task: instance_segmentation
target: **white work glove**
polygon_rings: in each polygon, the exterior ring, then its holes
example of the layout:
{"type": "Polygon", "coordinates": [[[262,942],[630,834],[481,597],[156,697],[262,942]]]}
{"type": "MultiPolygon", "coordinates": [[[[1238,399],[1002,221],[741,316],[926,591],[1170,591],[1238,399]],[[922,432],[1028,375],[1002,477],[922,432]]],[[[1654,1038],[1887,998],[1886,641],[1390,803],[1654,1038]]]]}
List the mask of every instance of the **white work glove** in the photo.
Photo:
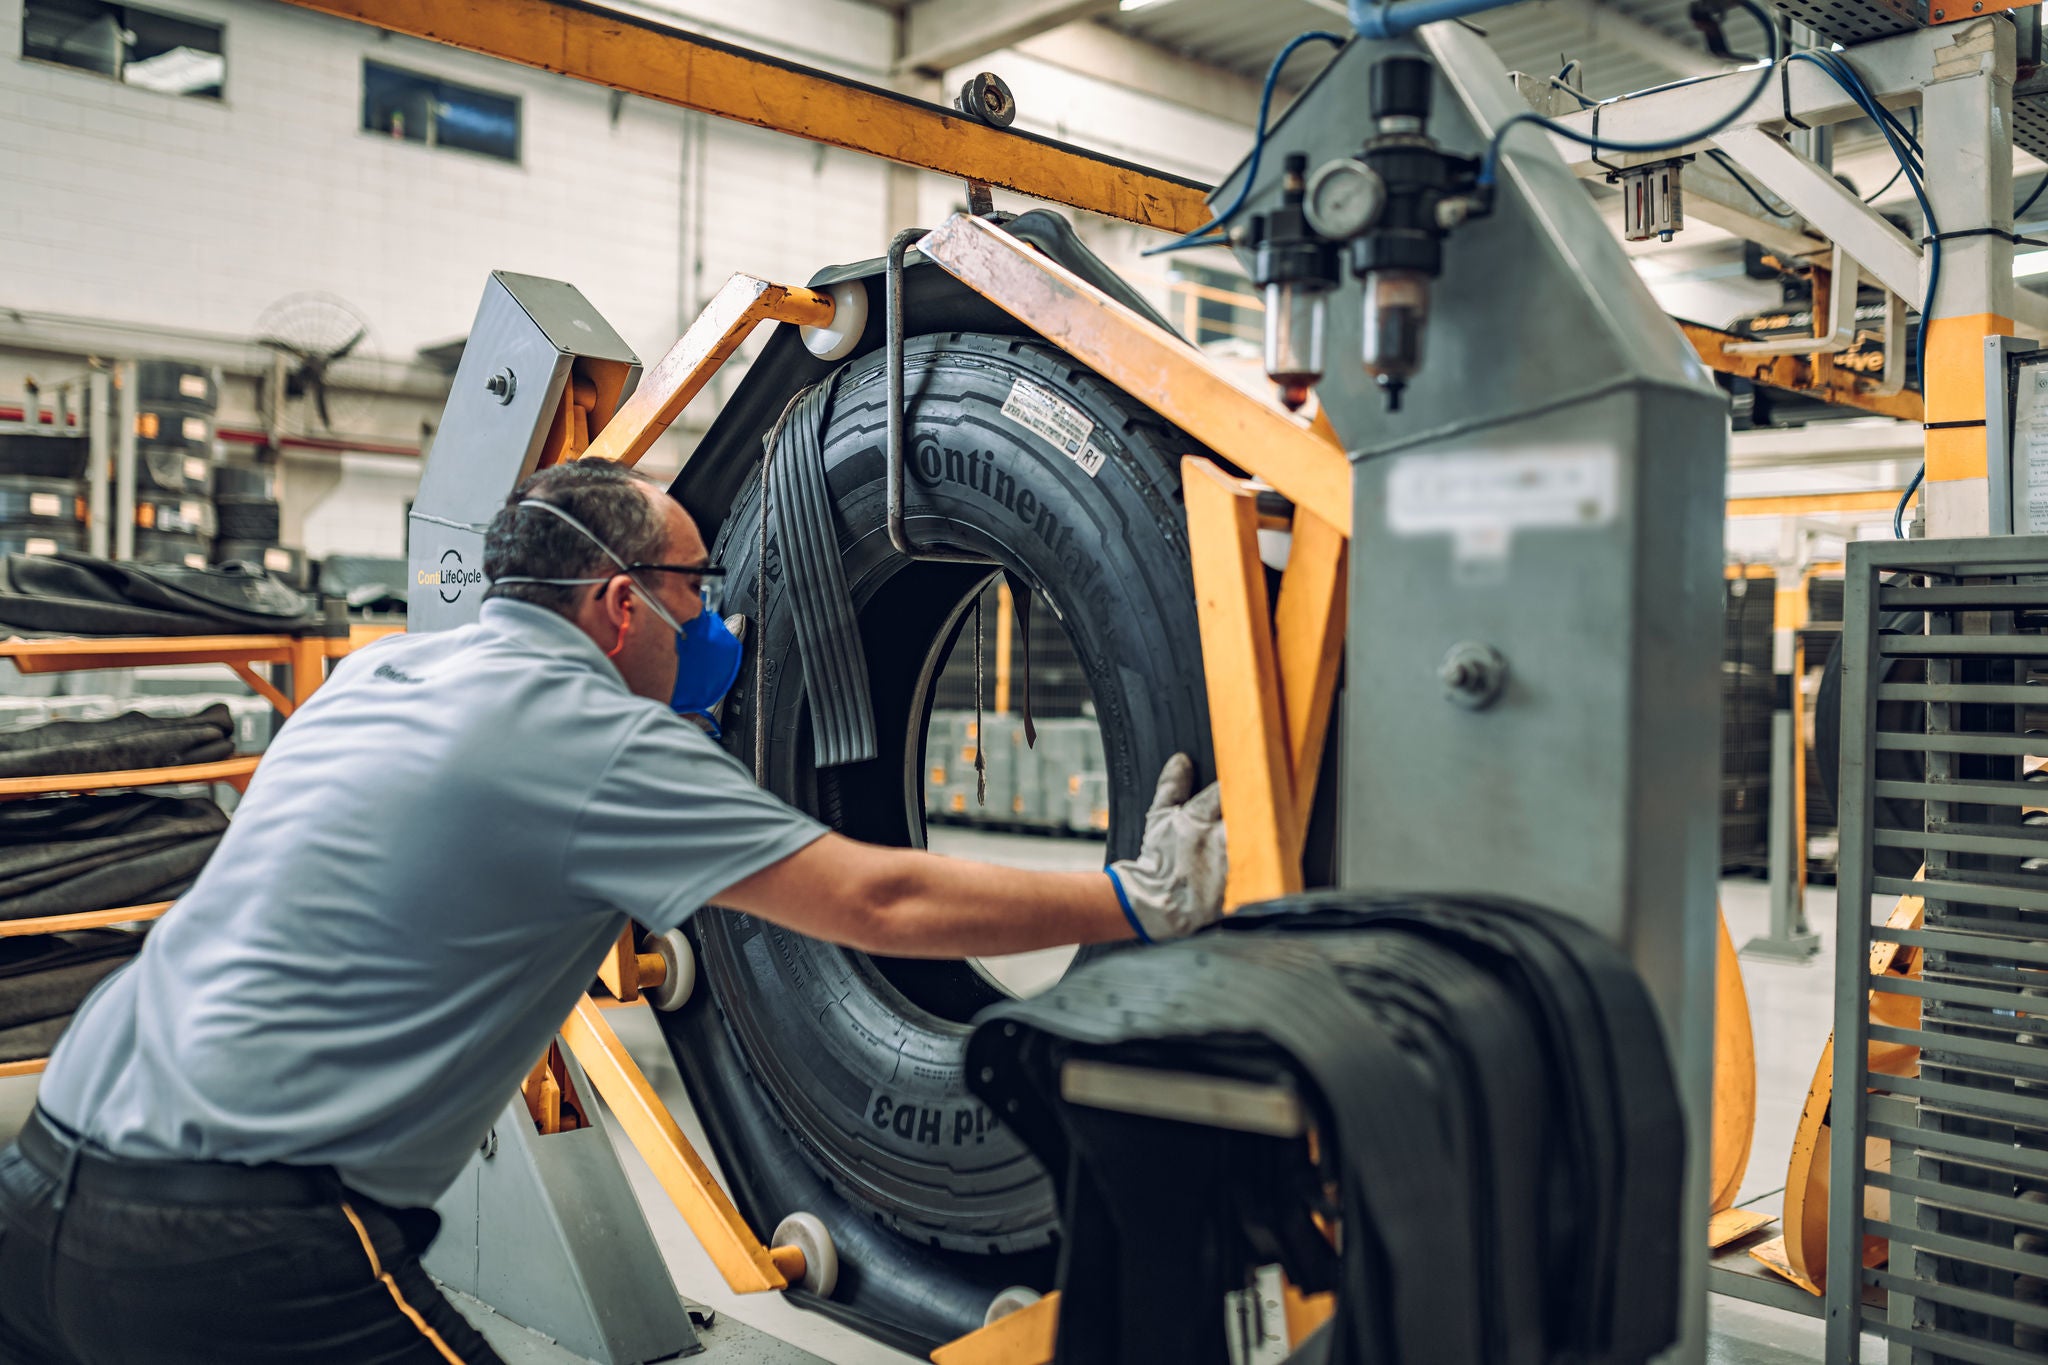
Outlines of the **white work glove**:
{"type": "Polygon", "coordinates": [[[1218,787],[1214,782],[1191,798],[1195,768],[1187,754],[1176,754],[1165,763],[1146,820],[1142,846],[1137,858],[1113,862],[1107,869],[1124,910],[1143,942],[1185,937],[1221,917],[1227,867],[1227,847],[1218,787]]]}

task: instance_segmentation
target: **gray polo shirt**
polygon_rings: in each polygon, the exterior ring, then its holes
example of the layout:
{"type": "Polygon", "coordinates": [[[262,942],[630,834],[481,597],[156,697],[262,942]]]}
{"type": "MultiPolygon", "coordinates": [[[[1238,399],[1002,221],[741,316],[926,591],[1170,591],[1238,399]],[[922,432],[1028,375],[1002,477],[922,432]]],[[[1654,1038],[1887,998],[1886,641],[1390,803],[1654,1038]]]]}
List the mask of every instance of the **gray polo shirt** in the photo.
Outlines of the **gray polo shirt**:
{"type": "Polygon", "coordinates": [[[756,786],[740,763],[663,705],[633,695],[596,645],[562,616],[526,603],[490,600],[477,624],[444,633],[392,638],[351,656],[278,733],[204,874],[148,937],[143,952],[88,999],[56,1049],[38,1095],[48,1113],[117,1155],[335,1166],[351,1187],[394,1206],[427,1206],[453,1181],[588,984],[628,916],[657,931],[678,925],[712,896],[818,839],[825,829],[756,786]]]}

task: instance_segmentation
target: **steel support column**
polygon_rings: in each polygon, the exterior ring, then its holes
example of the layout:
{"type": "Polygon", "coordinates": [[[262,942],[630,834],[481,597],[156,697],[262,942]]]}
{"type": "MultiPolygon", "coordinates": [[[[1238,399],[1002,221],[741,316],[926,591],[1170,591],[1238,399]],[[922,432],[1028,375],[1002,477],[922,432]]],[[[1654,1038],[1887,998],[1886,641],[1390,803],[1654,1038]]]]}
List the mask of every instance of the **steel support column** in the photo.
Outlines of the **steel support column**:
{"type": "Polygon", "coordinates": [[[2008,21],[1986,18],[1941,29],[1948,41],[1933,49],[1931,78],[1924,94],[1922,140],[1927,148],[1927,188],[1942,235],[1938,288],[1926,327],[1925,361],[1926,481],[1923,493],[1928,537],[1982,536],[1990,531],[1982,339],[1987,335],[2013,333],[2018,292],[2012,274],[2011,212],[2012,88],[2015,70],[2014,29],[2008,21]]]}

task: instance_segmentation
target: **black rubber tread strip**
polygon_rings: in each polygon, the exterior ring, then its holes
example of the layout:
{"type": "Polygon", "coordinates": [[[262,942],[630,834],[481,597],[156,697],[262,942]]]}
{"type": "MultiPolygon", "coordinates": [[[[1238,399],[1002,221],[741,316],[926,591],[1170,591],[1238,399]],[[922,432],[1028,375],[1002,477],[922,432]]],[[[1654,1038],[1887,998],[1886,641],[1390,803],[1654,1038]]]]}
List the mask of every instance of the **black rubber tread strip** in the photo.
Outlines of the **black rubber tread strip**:
{"type": "Polygon", "coordinates": [[[811,715],[816,766],[825,768],[874,759],[878,751],[868,671],[857,620],[839,551],[833,500],[827,481],[821,437],[837,385],[825,383],[804,397],[786,425],[781,448],[773,453],[771,508],[774,538],[780,547],[785,586],[794,616],[811,715]]]}

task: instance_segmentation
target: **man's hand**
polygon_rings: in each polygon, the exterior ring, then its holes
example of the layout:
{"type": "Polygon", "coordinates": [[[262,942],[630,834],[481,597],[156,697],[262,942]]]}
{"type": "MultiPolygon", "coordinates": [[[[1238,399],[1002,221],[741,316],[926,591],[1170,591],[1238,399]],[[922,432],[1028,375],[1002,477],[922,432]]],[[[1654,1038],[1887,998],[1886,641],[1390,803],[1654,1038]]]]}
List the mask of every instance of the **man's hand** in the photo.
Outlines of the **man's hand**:
{"type": "Polygon", "coordinates": [[[1108,870],[1124,909],[1139,937],[1147,942],[1186,936],[1220,918],[1227,871],[1227,843],[1221,812],[1219,787],[1214,782],[1191,797],[1195,769],[1188,755],[1176,754],[1164,765],[1146,821],[1144,838],[1138,858],[1113,862],[1108,870]]]}

